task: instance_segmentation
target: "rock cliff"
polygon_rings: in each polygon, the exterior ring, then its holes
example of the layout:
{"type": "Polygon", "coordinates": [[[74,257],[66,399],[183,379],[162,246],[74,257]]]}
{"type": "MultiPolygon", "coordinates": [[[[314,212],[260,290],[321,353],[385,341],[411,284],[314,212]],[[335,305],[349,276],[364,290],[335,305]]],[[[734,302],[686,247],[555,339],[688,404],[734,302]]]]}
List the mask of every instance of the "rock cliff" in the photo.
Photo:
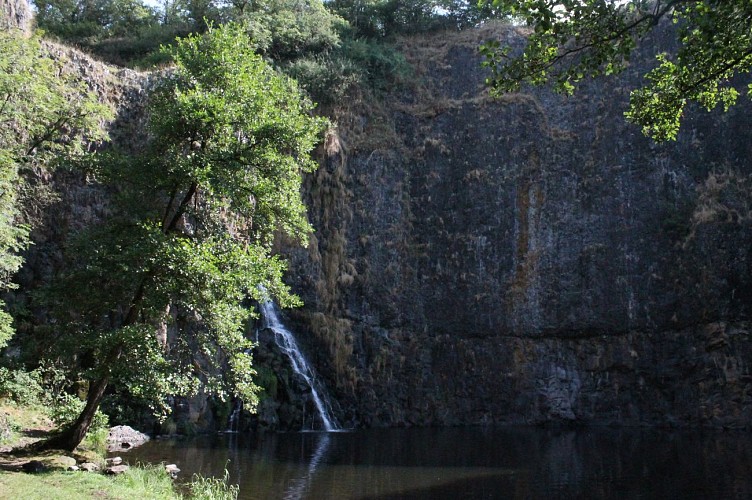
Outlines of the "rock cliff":
{"type": "MultiPolygon", "coordinates": [[[[675,144],[654,145],[623,119],[629,93],[650,61],[650,54],[669,43],[657,36],[622,77],[589,82],[572,98],[559,97],[541,88],[494,100],[488,99],[476,46],[492,36],[518,42],[521,36],[514,27],[488,26],[479,30],[404,40],[404,52],[415,68],[414,83],[375,102],[364,99],[343,104],[334,115],[339,128],[321,147],[322,168],[307,179],[306,196],[315,234],[308,249],[283,249],[291,261],[289,280],[307,305],[285,316],[339,404],[340,422],[367,426],[561,422],[746,427],[752,422],[750,311],[752,295],[752,108],[747,101],[725,114],[691,111],[675,144]]],[[[38,179],[61,189],[61,198],[43,213],[19,281],[25,289],[45,281],[62,265],[61,242],[71,230],[104,214],[108,196],[70,173],[38,179]]],[[[54,46],[120,112],[111,130],[112,140],[137,145],[143,133],[143,89],[149,76],[111,69],[69,50],[54,46]]],[[[294,382],[280,377],[280,394],[296,390],[294,382]]],[[[279,357],[263,352],[256,359],[281,366],[279,357]]],[[[271,409],[267,422],[287,417],[271,409]]],[[[291,419],[305,418],[287,404],[291,419]]]]}
{"type": "Polygon", "coordinates": [[[32,17],[31,11],[27,0],[0,0],[0,29],[19,29],[23,31],[29,30],[32,17]]]}
{"type": "Polygon", "coordinates": [[[291,279],[307,305],[287,318],[309,340],[308,349],[342,407],[342,420],[359,425],[437,425],[452,424],[572,422],[746,427],[752,422],[750,316],[752,293],[752,112],[748,101],[725,114],[691,111],[676,143],[656,146],[623,118],[630,92],[651,62],[653,53],[670,43],[660,35],[646,43],[630,69],[619,77],[588,82],[575,97],[565,98],[536,88],[492,102],[484,88],[477,45],[494,36],[514,42],[521,36],[515,28],[490,26],[476,31],[406,40],[404,52],[415,68],[415,85],[387,96],[378,107],[355,102],[340,112],[338,134],[329,137],[323,149],[324,165],[310,180],[307,196],[316,234],[308,251],[291,251],[291,279]]]}

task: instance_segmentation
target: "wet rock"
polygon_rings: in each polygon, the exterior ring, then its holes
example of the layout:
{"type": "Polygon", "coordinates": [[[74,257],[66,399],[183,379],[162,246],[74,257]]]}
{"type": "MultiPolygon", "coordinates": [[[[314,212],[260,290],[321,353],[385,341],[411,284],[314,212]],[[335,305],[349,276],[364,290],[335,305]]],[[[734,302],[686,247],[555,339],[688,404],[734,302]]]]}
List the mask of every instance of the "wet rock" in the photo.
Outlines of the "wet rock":
{"type": "MultiPolygon", "coordinates": [[[[752,311],[752,217],[746,216],[752,203],[752,108],[748,100],[724,114],[688,109],[677,141],[655,145],[623,119],[631,88],[635,88],[666,39],[659,29],[635,55],[628,70],[616,78],[592,80],[566,100],[541,87],[493,101],[487,98],[476,44],[489,37],[522,44],[515,30],[489,24],[477,31],[408,40],[406,55],[425,78],[421,92],[388,96],[385,109],[364,112],[328,142],[321,167],[308,183],[309,218],[317,234],[307,250],[289,250],[291,284],[306,305],[283,318],[312,357],[311,362],[345,409],[343,420],[378,426],[561,422],[713,427],[752,426],[751,337],[747,334],[752,311]],[[361,123],[391,123],[391,134],[377,137],[377,128],[357,125],[361,123]]],[[[279,407],[279,420],[294,418],[279,407]]],[[[280,393],[281,404],[295,399],[280,393]]]]}

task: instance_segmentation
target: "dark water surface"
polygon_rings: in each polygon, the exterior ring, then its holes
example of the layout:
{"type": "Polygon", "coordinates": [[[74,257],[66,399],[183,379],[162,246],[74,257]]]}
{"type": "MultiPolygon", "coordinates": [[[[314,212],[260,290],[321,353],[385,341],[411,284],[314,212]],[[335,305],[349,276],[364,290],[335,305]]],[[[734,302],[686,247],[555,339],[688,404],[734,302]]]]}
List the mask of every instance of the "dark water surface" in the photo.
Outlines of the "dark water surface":
{"type": "Polygon", "coordinates": [[[164,462],[177,464],[185,481],[194,473],[221,477],[227,467],[232,482],[240,485],[240,499],[507,499],[590,498],[713,499],[752,498],[752,432],[683,431],[679,432],[630,429],[598,429],[559,430],[532,428],[483,428],[386,429],[331,433],[294,433],[250,435],[233,434],[168,441],[156,441],[121,455],[127,462],[164,462]]]}

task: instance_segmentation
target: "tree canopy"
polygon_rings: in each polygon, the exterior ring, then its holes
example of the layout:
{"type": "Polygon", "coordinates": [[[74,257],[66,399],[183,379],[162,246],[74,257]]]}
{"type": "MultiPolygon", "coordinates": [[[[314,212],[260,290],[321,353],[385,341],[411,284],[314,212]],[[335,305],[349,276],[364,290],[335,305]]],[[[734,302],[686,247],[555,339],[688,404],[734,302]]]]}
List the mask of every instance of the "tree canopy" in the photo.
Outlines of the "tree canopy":
{"type": "Polygon", "coordinates": [[[179,40],[169,50],[176,66],[165,72],[150,96],[148,108],[151,141],[142,154],[99,154],[92,164],[92,175],[116,193],[111,215],[102,224],[84,231],[71,248],[69,267],[50,295],[57,300],[59,321],[73,358],[82,360],[83,376],[91,382],[86,407],[74,425],[52,444],[73,449],[84,436],[110,383],[133,396],[146,398],[159,412],[165,396],[191,393],[200,379],[205,390],[223,397],[234,393],[253,409],[257,400],[251,365],[250,341],[245,338],[245,326],[251,312],[247,299],[265,300],[270,294],[286,306],[297,302],[282,281],[283,262],[271,253],[272,240],[278,232],[304,243],[310,230],[300,192],[303,173],[317,167],[309,155],[327,122],[311,115],[312,104],[302,97],[294,81],[275,72],[255,52],[243,28],[230,24],[179,40]],[[172,339],[163,334],[168,327],[177,331],[172,339]]]}
{"type": "Polygon", "coordinates": [[[748,73],[752,63],[752,2],[744,0],[492,0],[492,4],[502,12],[529,26],[531,31],[521,52],[492,40],[482,48],[487,65],[493,72],[488,81],[495,93],[515,91],[525,84],[551,84],[559,91],[570,94],[584,77],[615,74],[627,66],[638,44],[660,26],[674,25],[671,32],[678,42],[676,51],[658,53],[656,66],[645,75],[645,84],[632,92],[629,109],[625,114],[629,120],[641,126],[644,133],[658,141],[675,139],[687,105],[694,102],[710,110],[720,105],[726,110],[736,102],[740,92],[752,90],[752,86],[742,84],[735,76],[741,73],[748,73]]]}

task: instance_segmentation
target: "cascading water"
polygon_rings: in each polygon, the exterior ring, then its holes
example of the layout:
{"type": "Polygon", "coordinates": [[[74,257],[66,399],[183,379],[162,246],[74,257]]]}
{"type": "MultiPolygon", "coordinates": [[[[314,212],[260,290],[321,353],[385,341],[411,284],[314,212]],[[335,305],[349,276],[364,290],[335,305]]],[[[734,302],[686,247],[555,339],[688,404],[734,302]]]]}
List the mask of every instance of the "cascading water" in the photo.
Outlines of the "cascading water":
{"type": "Polygon", "coordinates": [[[306,360],[297,343],[292,333],[281,323],[274,304],[270,301],[261,304],[260,309],[267,327],[274,332],[275,343],[289,358],[294,371],[301,376],[310,388],[313,401],[324,430],[328,432],[338,430],[339,428],[331,411],[331,405],[318,384],[313,371],[306,360]]]}
{"type": "Polygon", "coordinates": [[[243,409],[243,403],[242,399],[238,398],[233,405],[233,409],[229,417],[228,422],[228,428],[226,432],[234,433],[238,433],[239,418],[241,413],[243,409]]]}

